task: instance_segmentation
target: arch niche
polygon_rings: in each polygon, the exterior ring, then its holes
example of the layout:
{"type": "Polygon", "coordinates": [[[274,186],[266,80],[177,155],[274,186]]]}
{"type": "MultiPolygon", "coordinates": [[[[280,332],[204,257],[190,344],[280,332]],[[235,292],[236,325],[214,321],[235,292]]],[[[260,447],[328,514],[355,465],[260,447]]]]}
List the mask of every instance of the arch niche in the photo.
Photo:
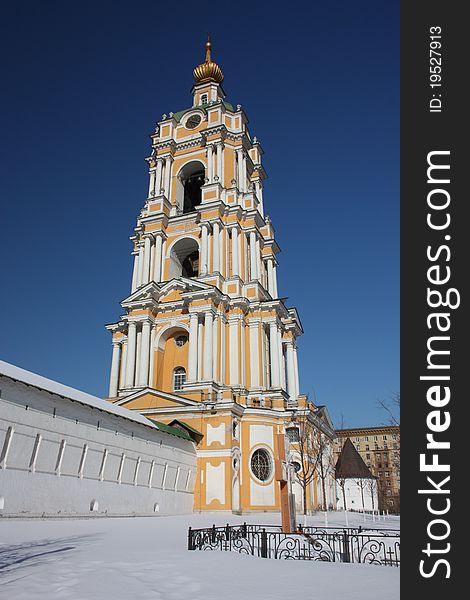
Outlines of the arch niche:
{"type": "Polygon", "coordinates": [[[180,238],[170,249],[169,254],[170,261],[169,270],[169,278],[171,279],[183,276],[188,278],[197,277],[199,273],[199,243],[195,238],[189,237],[180,238]]]}
{"type": "Polygon", "coordinates": [[[187,375],[188,367],[188,358],[189,334],[186,328],[182,326],[172,326],[163,331],[157,339],[155,348],[157,356],[156,361],[155,388],[170,393],[180,393],[180,390],[174,390],[174,371],[184,369],[187,375]]]}
{"type": "Polygon", "coordinates": [[[176,179],[176,201],[178,214],[187,214],[195,211],[197,206],[201,204],[202,198],[202,193],[201,188],[204,183],[206,175],[204,163],[198,160],[194,160],[185,164],[178,173],[176,179]]]}

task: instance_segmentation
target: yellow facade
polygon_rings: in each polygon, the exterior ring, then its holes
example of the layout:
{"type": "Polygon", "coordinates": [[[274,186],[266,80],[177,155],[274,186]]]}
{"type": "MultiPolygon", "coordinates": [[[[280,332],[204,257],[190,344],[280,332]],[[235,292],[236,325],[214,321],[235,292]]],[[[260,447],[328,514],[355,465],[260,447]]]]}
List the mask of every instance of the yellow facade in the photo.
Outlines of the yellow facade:
{"type": "MultiPolygon", "coordinates": [[[[325,412],[321,412],[300,393],[297,359],[297,339],[303,332],[296,309],[287,307],[278,295],[276,270],[278,249],[271,220],[264,214],[262,150],[258,141],[250,136],[244,111],[226,102],[221,83],[223,76],[219,66],[210,59],[195,70],[196,82],[193,89],[193,105],[186,110],[163,116],[152,136],[152,153],[147,159],[149,167],[149,191],[132,236],[134,268],[130,295],[121,304],[125,313],[118,322],[107,326],[113,336],[113,357],[111,369],[109,400],[142,413],[147,417],[172,426],[187,427],[198,449],[198,471],[194,493],[194,510],[277,511],[280,506],[280,490],[273,471],[280,453],[276,441],[297,415],[302,415],[332,438],[333,432],[325,412]]],[[[313,480],[306,491],[309,510],[317,507],[317,482],[313,480]]]]}

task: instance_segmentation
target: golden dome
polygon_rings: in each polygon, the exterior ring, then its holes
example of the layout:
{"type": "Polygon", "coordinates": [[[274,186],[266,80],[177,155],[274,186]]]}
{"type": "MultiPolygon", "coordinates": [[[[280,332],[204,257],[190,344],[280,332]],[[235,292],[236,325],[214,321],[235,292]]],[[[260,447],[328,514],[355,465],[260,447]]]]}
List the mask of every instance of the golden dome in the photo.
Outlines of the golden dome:
{"type": "Polygon", "coordinates": [[[205,45],[206,47],[206,55],[205,62],[199,65],[193,70],[193,74],[196,81],[198,83],[209,81],[214,81],[220,84],[224,78],[222,71],[218,64],[211,60],[211,45],[210,36],[208,33],[208,39],[205,45]]]}

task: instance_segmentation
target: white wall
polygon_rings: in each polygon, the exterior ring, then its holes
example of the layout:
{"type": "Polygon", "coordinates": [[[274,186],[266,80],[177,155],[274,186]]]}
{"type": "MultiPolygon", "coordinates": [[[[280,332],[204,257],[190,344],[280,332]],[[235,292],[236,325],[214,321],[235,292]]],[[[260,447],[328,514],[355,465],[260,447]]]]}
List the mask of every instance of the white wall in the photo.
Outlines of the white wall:
{"type": "Polygon", "coordinates": [[[133,416],[129,410],[129,419],[29,386],[6,377],[0,377],[0,516],[65,515],[129,515],[190,513],[193,508],[193,491],[196,468],[196,455],[193,443],[157,430],[132,420],[133,416]],[[97,511],[89,511],[93,502],[97,502],[97,511]]]}
{"type": "MultiPolygon", "coordinates": [[[[377,485],[375,480],[373,480],[373,487],[372,491],[369,484],[370,480],[366,479],[359,480],[351,478],[345,480],[344,493],[346,500],[346,506],[348,510],[362,511],[364,507],[367,512],[373,509],[378,510],[377,493],[377,485]],[[363,481],[363,489],[361,493],[361,486],[358,482],[363,481]],[[364,498],[364,505],[363,507],[362,493],[364,498]]],[[[337,499],[337,510],[344,510],[343,490],[337,481],[336,489],[337,499]]]]}

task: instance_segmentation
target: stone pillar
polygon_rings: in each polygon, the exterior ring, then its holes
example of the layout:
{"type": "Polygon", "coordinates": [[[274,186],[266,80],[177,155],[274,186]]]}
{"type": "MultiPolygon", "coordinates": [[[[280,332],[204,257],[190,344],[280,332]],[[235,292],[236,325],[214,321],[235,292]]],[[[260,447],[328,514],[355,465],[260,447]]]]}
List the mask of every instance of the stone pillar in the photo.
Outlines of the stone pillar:
{"type": "Polygon", "coordinates": [[[268,290],[272,297],[275,298],[274,291],[274,262],[273,258],[268,258],[267,261],[268,286],[268,290]]]}
{"type": "Polygon", "coordinates": [[[238,319],[229,321],[229,341],[230,379],[230,385],[239,385],[239,332],[238,319]]]}
{"type": "Polygon", "coordinates": [[[250,231],[250,280],[253,281],[258,278],[257,268],[256,253],[256,231],[250,231]]]}
{"type": "Polygon", "coordinates": [[[259,201],[258,210],[263,217],[264,217],[263,194],[262,185],[262,184],[259,180],[255,182],[255,187],[256,195],[259,201]]]}
{"type": "Polygon", "coordinates": [[[220,226],[218,222],[213,222],[213,228],[212,245],[213,251],[212,272],[221,272],[220,263],[220,226]]]}
{"type": "Polygon", "coordinates": [[[139,273],[139,253],[134,251],[134,264],[132,280],[131,290],[132,294],[137,288],[137,285],[139,273]]]}
{"type": "Polygon", "coordinates": [[[154,349],[156,330],[156,325],[153,325],[151,331],[150,340],[149,359],[150,363],[149,367],[148,386],[150,387],[154,387],[155,362],[154,349]]]}
{"type": "Polygon", "coordinates": [[[220,381],[218,370],[219,361],[220,355],[218,349],[218,337],[219,323],[220,319],[214,314],[213,325],[213,354],[212,379],[215,381],[220,381]]]}
{"type": "Polygon", "coordinates": [[[213,176],[214,178],[213,169],[213,146],[208,144],[207,149],[207,162],[208,168],[207,173],[208,181],[209,183],[213,183],[213,176]]]}
{"type": "Polygon", "coordinates": [[[128,340],[127,355],[126,366],[125,387],[134,387],[134,377],[136,357],[137,326],[136,322],[130,320],[128,327],[128,340]]]}
{"type": "Polygon", "coordinates": [[[121,350],[121,346],[119,341],[113,341],[112,359],[110,376],[109,395],[110,398],[113,398],[117,396],[119,376],[120,358],[121,350]]]}
{"type": "Polygon", "coordinates": [[[139,268],[137,282],[137,287],[139,287],[144,284],[143,283],[144,271],[144,245],[140,242],[138,249],[139,247],[139,251],[138,260],[139,268]]]}
{"type": "Polygon", "coordinates": [[[148,198],[151,198],[155,196],[156,171],[155,168],[151,168],[149,174],[150,175],[149,179],[149,183],[148,198]]]}
{"type": "Polygon", "coordinates": [[[237,153],[237,159],[238,164],[237,175],[238,190],[240,191],[244,191],[243,172],[243,151],[244,150],[240,149],[236,151],[237,153]]]}
{"type": "Polygon", "coordinates": [[[239,236],[238,227],[236,226],[231,228],[232,240],[232,276],[240,276],[239,257],[239,236]]]}
{"type": "Polygon", "coordinates": [[[275,261],[273,264],[273,289],[274,293],[273,297],[276,298],[278,298],[278,294],[277,277],[277,267],[275,261]]]}
{"type": "Polygon", "coordinates": [[[261,253],[260,240],[258,236],[256,239],[256,262],[257,274],[256,279],[261,281],[262,279],[262,273],[261,266],[262,268],[261,259],[261,253]]]}
{"type": "Polygon", "coordinates": [[[281,384],[280,374],[279,351],[278,345],[279,338],[278,331],[278,327],[276,322],[271,322],[269,326],[270,330],[270,351],[271,373],[271,388],[279,388],[281,384]]]}
{"type": "Polygon", "coordinates": [[[140,364],[138,381],[137,385],[140,387],[148,386],[149,372],[150,344],[151,323],[148,321],[144,321],[142,324],[141,345],[140,356],[140,364]]]}
{"type": "Polygon", "coordinates": [[[126,370],[127,358],[127,351],[128,341],[125,337],[122,342],[121,354],[121,358],[120,375],[118,389],[125,387],[126,370]]]}
{"type": "Polygon", "coordinates": [[[221,142],[217,144],[217,172],[218,180],[221,185],[223,185],[223,147],[224,149],[223,142],[222,144],[221,142]]]}
{"type": "Polygon", "coordinates": [[[300,393],[299,379],[298,368],[298,362],[297,349],[294,345],[294,373],[295,393],[297,398],[300,393]]]}
{"type": "Polygon", "coordinates": [[[167,199],[171,198],[170,197],[171,171],[172,158],[170,156],[166,156],[168,157],[165,157],[165,171],[164,194],[167,199]]]}
{"type": "Polygon", "coordinates": [[[259,336],[259,324],[256,322],[249,322],[249,331],[250,341],[249,345],[250,357],[250,384],[251,388],[255,388],[260,387],[261,383],[260,378],[260,359],[259,336]]]}
{"type": "Polygon", "coordinates": [[[200,264],[199,275],[206,275],[208,272],[208,262],[209,264],[208,255],[208,237],[210,224],[206,223],[201,223],[201,247],[200,264]]]}
{"type": "Polygon", "coordinates": [[[242,156],[242,187],[241,191],[246,192],[247,190],[247,157],[245,153],[243,153],[242,156]]]}
{"type": "Polygon", "coordinates": [[[150,275],[151,251],[153,236],[150,234],[146,234],[144,240],[144,264],[143,277],[142,284],[146,285],[149,281],[150,275]]]}
{"type": "Polygon", "coordinates": [[[156,170],[155,185],[156,195],[161,195],[162,185],[162,176],[163,160],[158,158],[156,166],[156,170]]]}
{"type": "Polygon", "coordinates": [[[154,266],[153,271],[153,281],[158,283],[161,281],[162,269],[162,257],[163,235],[162,231],[154,234],[155,236],[154,266]]]}
{"type": "Polygon", "coordinates": [[[188,351],[188,382],[192,382],[192,383],[197,381],[197,369],[198,347],[198,315],[195,313],[191,313],[190,318],[189,346],[188,351]]]}
{"type": "Polygon", "coordinates": [[[286,345],[287,355],[287,389],[289,396],[292,401],[296,399],[295,370],[294,361],[294,351],[293,342],[289,341],[286,345]]]}
{"type": "Polygon", "coordinates": [[[204,313],[204,340],[203,379],[206,380],[212,380],[213,370],[213,317],[212,312],[208,311],[204,313]]]}

